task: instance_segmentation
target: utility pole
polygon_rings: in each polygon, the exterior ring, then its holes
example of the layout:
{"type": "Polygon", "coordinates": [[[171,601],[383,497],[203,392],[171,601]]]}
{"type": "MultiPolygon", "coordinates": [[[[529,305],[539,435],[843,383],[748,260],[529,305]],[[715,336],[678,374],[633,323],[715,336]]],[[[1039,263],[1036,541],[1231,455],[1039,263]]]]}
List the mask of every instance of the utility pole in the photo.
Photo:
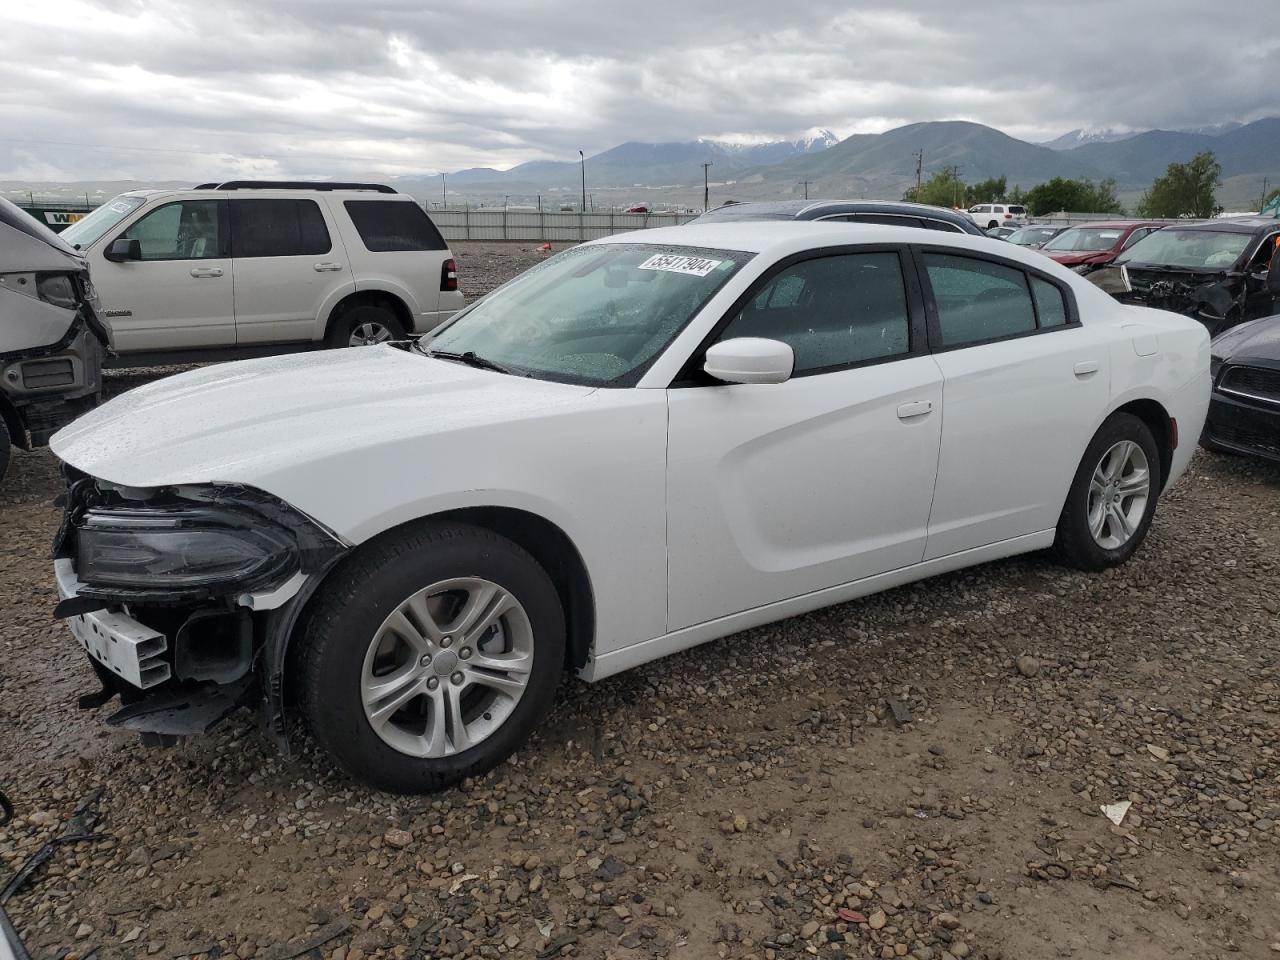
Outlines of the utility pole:
{"type": "Polygon", "coordinates": [[[446,209],[447,205],[447,187],[446,174],[442,171],[441,175],[442,179],[442,210],[446,209]]]}
{"type": "Polygon", "coordinates": [[[803,195],[805,200],[809,199],[808,189],[812,181],[807,180],[803,180],[798,182],[803,188],[803,195]]]}
{"type": "Polygon", "coordinates": [[[1268,177],[1263,176],[1261,199],[1259,207],[1260,212],[1265,207],[1268,187],[1268,177]]]}
{"type": "Polygon", "coordinates": [[[585,158],[582,150],[579,150],[582,176],[582,189],[581,210],[584,215],[586,211],[585,169],[585,158]]]}
{"type": "Polygon", "coordinates": [[[915,154],[917,165],[916,173],[917,177],[917,199],[922,187],[922,174],[923,158],[924,152],[922,147],[915,154]]]}
{"type": "Polygon", "coordinates": [[[708,169],[713,163],[708,161],[702,163],[704,174],[704,212],[709,210],[709,188],[708,169]]]}

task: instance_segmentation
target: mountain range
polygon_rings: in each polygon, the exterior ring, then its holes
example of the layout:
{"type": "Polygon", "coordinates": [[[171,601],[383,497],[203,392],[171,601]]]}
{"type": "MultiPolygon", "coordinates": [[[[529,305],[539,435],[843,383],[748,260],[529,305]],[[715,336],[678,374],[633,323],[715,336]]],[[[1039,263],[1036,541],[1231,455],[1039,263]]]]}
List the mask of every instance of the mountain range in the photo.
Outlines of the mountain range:
{"type": "MultiPolygon", "coordinates": [[[[938,121],[909,124],[878,134],[855,134],[840,141],[826,129],[796,140],[743,144],[707,139],[659,143],[628,142],[585,158],[586,185],[593,205],[604,208],[643,200],[657,205],[701,206],[705,162],[714,202],[803,196],[897,198],[916,181],[916,156],[922,152],[924,178],[953,165],[967,183],[1004,175],[1009,186],[1026,189],[1055,177],[1116,180],[1120,200],[1129,206],[1171,162],[1185,162],[1201,151],[1212,150],[1223,168],[1219,202],[1230,210],[1256,209],[1264,182],[1280,186],[1280,116],[1245,123],[1224,123],[1196,129],[1131,132],[1077,130],[1042,145],[1020,140],[991,127],[966,121],[938,121]]],[[[526,162],[507,170],[472,168],[441,175],[410,175],[388,180],[404,192],[435,202],[447,185],[449,203],[533,202],[536,195],[572,203],[581,189],[583,166],[575,160],[526,162]]],[[[94,181],[59,184],[39,184],[0,181],[0,193],[25,199],[27,193],[99,198],[127,189],[160,184],[94,181]]],[[[375,174],[364,179],[387,180],[375,174]]]]}
{"type": "MultiPolygon", "coordinates": [[[[815,138],[744,146],[709,140],[661,143],[628,142],[585,159],[588,190],[629,192],[702,187],[703,162],[710,162],[709,177],[721,197],[728,188],[738,200],[806,191],[815,196],[897,197],[915,181],[917,152],[922,151],[925,178],[949,166],[957,167],[963,180],[970,182],[1001,176],[1025,189],[1054,177],[1114,179],[1122,195],[1141,192],[1173,162],[1189,161],[1197,152],[1212,150],[1222,165],[1225,185],[1241,189],[1241,200],[1253,195],[1263,176],[1280,185],[1280,116],[1246,124],[1226,123],[1196,130],[1127,132],[1075,131],[1046,145],[1020,140],[991,127],[966,121],[938,121],[910,124],[878,134],[856,134],[839,141],[826,130],[815,138]],[[1077,144],[1066,148],[1066,137],[1077,144]]],[[[449,192],[527,194],[576,190],[583,170],[576,161],[533,161],[503,171],[481,168],[448,174],[449,192]]],[[[439,195],[440,177],[405,177],[401,189],[420,189],[426,196],[439,195]]]]}

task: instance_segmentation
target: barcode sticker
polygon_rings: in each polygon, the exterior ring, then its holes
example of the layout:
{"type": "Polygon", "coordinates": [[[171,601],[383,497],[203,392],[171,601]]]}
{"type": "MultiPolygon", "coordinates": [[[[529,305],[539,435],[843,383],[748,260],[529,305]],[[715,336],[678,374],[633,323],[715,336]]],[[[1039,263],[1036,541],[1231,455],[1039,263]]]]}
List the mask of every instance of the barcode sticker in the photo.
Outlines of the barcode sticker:
{"type": "Polygon", "coordinates": [[[704,277],[725,261],[721,260],[681,255],[655,255],[639,265],[639,269],[680,273],[700,277],[704,277]]]}

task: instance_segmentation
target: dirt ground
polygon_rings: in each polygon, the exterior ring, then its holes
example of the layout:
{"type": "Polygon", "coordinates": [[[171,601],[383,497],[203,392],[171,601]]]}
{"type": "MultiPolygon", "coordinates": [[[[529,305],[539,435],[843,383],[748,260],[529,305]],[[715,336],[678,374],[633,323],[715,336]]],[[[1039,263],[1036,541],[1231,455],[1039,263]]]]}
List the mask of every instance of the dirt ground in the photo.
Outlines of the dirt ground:
{"type": "MultiPolygon", "coordinates": [[[[75,697],[93,689],[91,674],[67,631],[49,616],[55,600],[47,549],[59,519],[55,462],[47,452],[18,456],[0,494],[0,783],[18,814],[0,833],[0,884],[47,841],[59,836],[86,797],[96,839],[63,845],[5,906],[39,958],[211,957],[508,957],[833,958],[1207,958],[1280,957],[1280,469],[1205,453],[1161,504],[1148,541],[1129,565],[1097,576],[1065,570],[1041,554],[987,565],[727,638],[593,685],[566,680],[550,721],[511,762],[486,778],[434,798],[375,795],[338,776],[302,737],[295,757],[280,756],[245,716],[173,750],[152,751],[101,723],[112,708],[78,711],[75,697]],[[1130,801],[1119,827],[1100,807],[1130,801]]],[[[537,254],[482,244],[457,250],[468,293],[509,274],[537,254]]]]}

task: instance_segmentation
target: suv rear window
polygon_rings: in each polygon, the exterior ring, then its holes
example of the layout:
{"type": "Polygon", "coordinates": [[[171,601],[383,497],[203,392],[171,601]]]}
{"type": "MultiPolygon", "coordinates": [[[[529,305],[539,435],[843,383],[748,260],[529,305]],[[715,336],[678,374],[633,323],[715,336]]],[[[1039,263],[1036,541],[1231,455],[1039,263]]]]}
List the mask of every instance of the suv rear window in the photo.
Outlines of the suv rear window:
{"type": "Polygon", "coordinates": [[[1007,207],[1008,212],[1015,215],[1026,215],[1026,207],[1017,205],[1012,205],[1007,207]]]}
{"type": "Polygon", "coordinates": [[[330,252],[332,244],[322,213],[314,199],[235,199],[230,202],[232,216],[233,256],[239,258],[315,255],[330,252]]]}
{"type": "Polygon", "coordinates": [[[376,200],[346,200],[344,205],[366,248],[372,252],[415,251],[441,251],[447,249],[444,239],[425,212],[414,201],[376,200]]]}

